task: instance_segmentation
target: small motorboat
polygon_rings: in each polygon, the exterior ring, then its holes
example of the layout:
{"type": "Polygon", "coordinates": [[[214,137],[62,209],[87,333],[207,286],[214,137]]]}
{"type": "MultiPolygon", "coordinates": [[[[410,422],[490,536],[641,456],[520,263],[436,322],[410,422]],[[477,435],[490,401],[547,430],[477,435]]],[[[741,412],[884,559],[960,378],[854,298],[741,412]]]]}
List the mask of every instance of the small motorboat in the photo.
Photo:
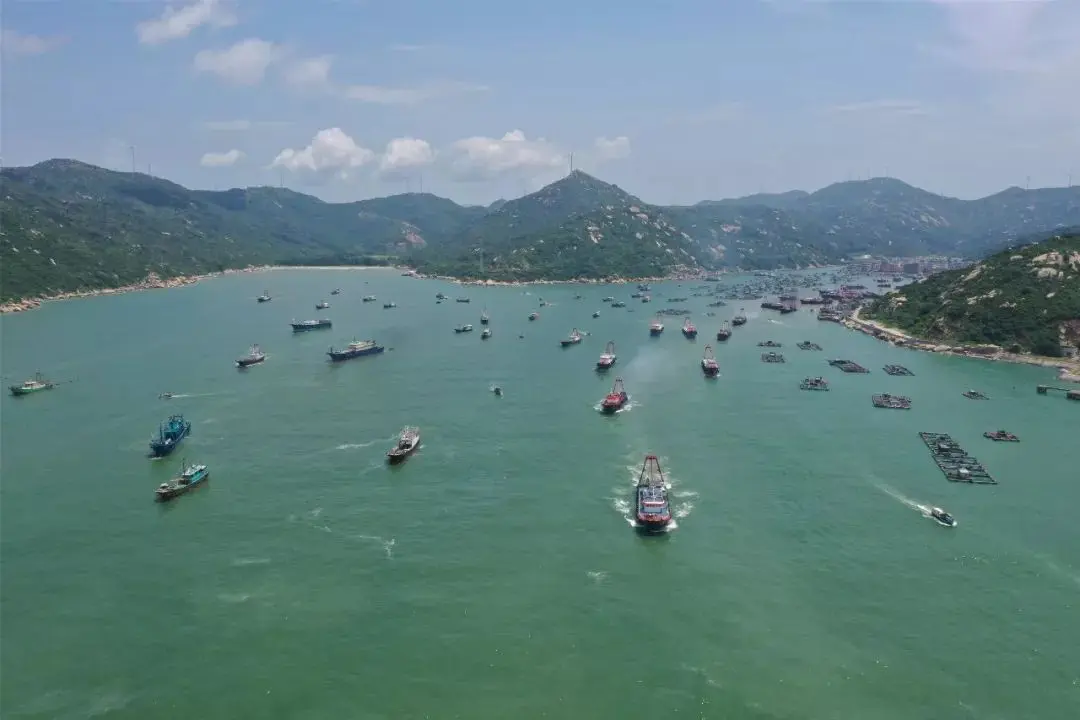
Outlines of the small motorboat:
{"type": "Polygon", "coordinates": [[[539,312],[533,312],[529,314],[528,319],[529,321],[533,321],[537,320],[539,316],[539,312]]]}
{"type": "Polygon", "coordinates": [[[340,288],[335,288],[337,289],[332,290],[330,294],[333,295],[338,295],[342,292],[340,288]]]}
{"type": "Polygon", "coordinates": [[[575,327],[568,337],[560,341],[560,344],[563,348],[578,344],[583,340],[583,336],[575,327]]]}
{"type": "Polygon", "coordinates": [[[599,371],[605,371],[611,368],[616,363],[617,359],[615,351],[615,344],[613,341],[609,341],[606,345],[604,352],[600,356],[595,367],[599,371]]]}
{"type": "Polygon", "coordinates": [[[258,303],[262,303],[271,301],[272,299],[268,292],[263,291],[265,292],[256,298],[258,303]]]}
{"type": "Polygon", "coordinates": [[[331,306],[327,301],[322,301],[315,305],[315,310],[320,310],[327,309],[331,306]]]}
{"type": "Polygon", "coordinates": [[[486,308],[482,312],[480,319],[481,325],[485,325],[489,324],[490,316],[486,308]]]}
{"type": "Polygon", "coordinates": [[[420,436],[418,428],[411,426],[407,426],[400,432],[397,444],[387,452],[387,456],[388,460],[391,464],[403,461],[418,448],[420,441],[420,436]]]}
{"type": "Polygon", "coordinates": [[[159,394],[158,399],[171,399],[175,397],[176,393],[166,391],[159,394]]]}
{"type": "Polygon", "coordinates": [[[470,324],[467,324],[453,328],[455,333],[465,333],[473,331],[473,326],[470,324]]]}
{"type": "Polygon", "coordinates": [[[481,340],[487,340],[492,336],[492,332],[490,328],[485,328],[481,334],[481,340]]]}
{"type": "Polygon", "coordinates": [[[592,315],[593,318],[599,318],[600,314],[600,312],[599,311],[595,311],[592,315]]]}
{"type": "Polygon", "coordinates": [[[362,301],[364,303],[376,301],[376,296],[373,295],[363,296],[362,301]]]}
{"type": "Polygon", "coordinates": [[[625,391],[622,378],[616,378],[611,391],[605,397],[601,402],[601,412],[608,414],[612,414],[623,408],[629,402],[629,396],[625,391]]]}
{"type": "Polygon", "coordinates": [[[935,507],[930,509],[929,516],[941,525],[947,527],[954,528],[958,524],[954,517],[940,508],[935,507]]]}
{"type": "Polygon", "coordinates": [[[383,308],[385,309],[389,309],[396,308],[396,303],[392,302],[388,302],[383,304],[383,308]]]}
{"type": "Polygon", "coordinates": [[[501,387],[493,384],[490,388],[491,392],[495,395],[500,397],[503,395],[503,391],[501,387]]]}
{"type": "Polygon", "coordinates": [[[708,344],[705,348],[703,359],[701,361],[702,370],[706,377],[713,378],[717,377],[719,373],[719,366],[714,356],[712,346],[708,344]]]}

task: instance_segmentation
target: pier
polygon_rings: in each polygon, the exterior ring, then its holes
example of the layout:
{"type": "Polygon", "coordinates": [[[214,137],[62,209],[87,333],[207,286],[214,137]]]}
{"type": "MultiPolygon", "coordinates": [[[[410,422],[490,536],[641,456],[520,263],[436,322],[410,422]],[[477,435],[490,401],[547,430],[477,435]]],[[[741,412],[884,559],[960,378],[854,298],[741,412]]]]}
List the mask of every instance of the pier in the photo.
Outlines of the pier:
{"type": "Polygon", "coordinates": [[[1046,394],[1050,391],[1063,392],[1068,400],[1080,400],[1080,390],[1070,390],[1062,387],[1043,385],[1038,385],[1036,389],[1038,394],[1046,394]]]}
{"type": "Polygon", "coordinates": [[[953,482],[962,482],[974,484],[998,484],[976,458],[967,453],[947,434],[940,433],[920,432],[919,435],[930,451],[934,461],[947,479],[953,482]]]}

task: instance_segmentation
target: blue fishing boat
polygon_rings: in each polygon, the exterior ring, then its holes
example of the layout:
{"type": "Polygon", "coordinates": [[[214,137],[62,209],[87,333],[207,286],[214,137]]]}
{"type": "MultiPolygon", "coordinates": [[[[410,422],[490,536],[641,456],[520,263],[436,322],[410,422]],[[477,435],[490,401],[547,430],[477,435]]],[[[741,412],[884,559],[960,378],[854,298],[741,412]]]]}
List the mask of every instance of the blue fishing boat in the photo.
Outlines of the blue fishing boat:
{"type": "Polygon", "coordinates": [[[185,460],[182,464],[183,469],[180,475],[176,476],[168,482],[162,483],[155,491],[156,501],[161,502],[170,500],[189,491],[209,479],[209,472],[207,466],[202,464],[188,465],[185,460]]]}
{"type": "Polygon", "coordinates": [[[163,457],[169,455],[185,437],[191,434],[191,423],[185,420],[181,414],[169,416],[169,419],[160,425],[157,437],[153,437],[150,442],[151,454],[156,457],[163,457]]]}

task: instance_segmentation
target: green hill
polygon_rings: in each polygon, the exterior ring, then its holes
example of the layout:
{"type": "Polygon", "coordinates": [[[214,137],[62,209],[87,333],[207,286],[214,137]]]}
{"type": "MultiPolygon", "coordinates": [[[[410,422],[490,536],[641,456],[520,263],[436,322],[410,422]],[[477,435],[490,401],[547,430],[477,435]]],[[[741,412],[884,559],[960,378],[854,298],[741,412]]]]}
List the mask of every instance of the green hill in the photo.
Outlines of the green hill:
{"type": "Polygon", "coordinates": [[[1025,352],[1054,357],[1063,356],[1066,345],[1075,347],[1080,339],[1080,230],[1074,230],[1025,246],[1014,247],[998,253],[969,268],[940,273],[876,300],[860,314],[931,341],[994,344],[1013,352],[1025,352]]]}

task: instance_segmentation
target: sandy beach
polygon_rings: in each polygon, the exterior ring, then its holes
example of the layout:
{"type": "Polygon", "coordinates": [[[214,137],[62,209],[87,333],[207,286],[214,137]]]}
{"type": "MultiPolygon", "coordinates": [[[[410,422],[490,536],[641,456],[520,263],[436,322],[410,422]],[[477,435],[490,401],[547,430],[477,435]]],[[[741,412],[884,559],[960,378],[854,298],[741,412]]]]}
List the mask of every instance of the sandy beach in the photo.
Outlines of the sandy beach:
{"type": "Polygon", "coordinates": [[[919,350],[986,360],[1035,365],[1058,369],[1058,381],[1080,383],[1080,358],[1059,358],[1025,354],[1010,353],[995,345],[960,345],[956,346],[936,343],[917,338],[899,329],[887,326],[875,321],[859,318],[861,308],[857,308],[854,313],[843,321],[844,325],[851,329],[871,335],[881,340],[901,346],[919,350]]]}

